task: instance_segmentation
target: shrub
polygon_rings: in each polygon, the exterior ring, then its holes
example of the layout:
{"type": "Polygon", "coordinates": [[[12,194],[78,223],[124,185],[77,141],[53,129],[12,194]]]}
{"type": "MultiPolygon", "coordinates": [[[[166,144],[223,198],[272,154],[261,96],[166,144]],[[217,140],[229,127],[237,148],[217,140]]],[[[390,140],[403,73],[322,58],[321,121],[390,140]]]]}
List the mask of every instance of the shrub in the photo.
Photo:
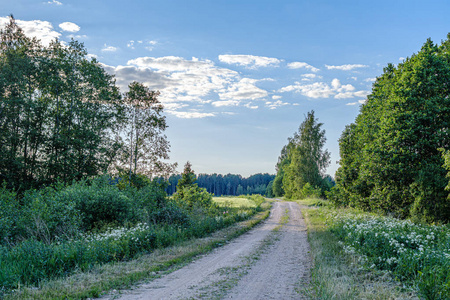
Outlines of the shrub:
{"type": "Polygon", "coordinates": [[[173,195],[173,198],[178,205],[183,208],[190,210],[194,208],[198,208],[209,209],[213,204],[212,198],[212,194],[208,193],[205,188],[200,188],[196,184],[192,185],[183,187],[173,195]]]}
{"type": "Polygon", "coordinates": [[[6,182],[0,190],[0,244],[7,241],[15,235],[17,234],[17,216],[19,216],[19,212],[20,208],[18,203],[16,199],[16,193],[13,192],[6,189],[6,182]]]}
{"type": "Polygon", "coordinates": [[[133,219],[134,214],[132,201],[116,187],[110,185],[102,180],[92,182],[94,183],[90,186],[85,183],[81,183],[75,184],[65,189],[61,194],[61,198],[72,199],[76,204],[76,209],[80,212],[82,221],[82,230],[91,230],[95,228],[100,228],[109,224],[115,224],[122,225],[133,219]]]}
{"type": "Polygon", "coordinates": [[[76,208],[76,203],[71,197],[64,197],[63,192],[59,189],[62,187],[47,187],[38,191],[34,190],[30,190],[25,193],[22,200],[25,206],[21,208],[21,212],[18,224],[20,231],[24,238],[31,236],[46,243],[50,243],[56,239],[66,239],[75,236],[79,231],[81,223],[80,211],[76,208]]]}

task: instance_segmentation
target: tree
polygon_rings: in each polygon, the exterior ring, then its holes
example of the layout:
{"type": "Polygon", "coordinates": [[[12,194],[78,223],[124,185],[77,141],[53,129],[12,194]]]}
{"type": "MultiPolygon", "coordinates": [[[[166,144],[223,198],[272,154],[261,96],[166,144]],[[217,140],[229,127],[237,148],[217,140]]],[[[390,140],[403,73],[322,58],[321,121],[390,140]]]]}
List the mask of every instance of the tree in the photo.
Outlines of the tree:
{"type": "Polygon", "coordinates": [[[192,209],[196,207],[208,208],[213,204],[212,199],[212,195],[204,188],[200,188],[196,182],[196,177],[191,164],[189,161],[185,164],[181,179],[178,182],[177,188],[177,192],[173,196],[174,199],[179,205],[188,209],[192,209]]]}
{"type": "Polygon", "coordinates": [[[298,132],[294,133],[293,137],[289,139],[289,143],[283,148],[277,165],[278,173],[273,185],[275,196],[279,196],[281,191],[279,182],[281,178],[282,186],[282,190],[287,198],[303,198],[302,189],[308,182],[312,187],[316,187],[324,190],[327,185],[324,181],[325,171],[330,162],[330,155],[328,151],[323,149],[326,140],[325,135],[325,130],[321,130],[323,123],[318,123],[318,119],[315,118],[314,111],[310,111],[307,115],[304,121],[300,126],[298,132]]]}
{"type": "Polygon", "coordinates": [[[448,150],[450,146],[450,84],[450,34],[440,47],[428,39],[420,51],[396,66],[390,64],[384,69],[384,73],[375,81],[372,91],[354,123],[345,129],[340,140],[341,162],[336,177],[338,198],[342,204],[356,206],[370,210],[381,210],[402,217],[410,216],[427,221],[441,221],[450,219],[450,204],[445,187],[447,183],[445,177],[444,161],[439,150],[441,148],[448,150]]]}
{"type": "Polygon", "coordinates": [[[165,116],[162,115],[163,110],[163,106],[157,99],[159,92],[152,91],[143,84],[137,82],[133,82],[128,85],[129,90],[125,95],[122,108],[125,113],[122,131],[117,137],[124,145],[121,156],[121,160],[117,162],[117,167],[127,169],[131,179],[131,174],[145,174],[151,178],[154,175],[166,175],[174,171],[176,165],[163,162],[162,160],[169,158],[168,154],[170,150],[170,146],[166,136],[163,133],[167,127],[165,116]],[[122,139],[122,135],[126,136],[125,140],[122,139]]]}
{"type": "Polygon", "coordinates": [[[11,15],[9,24],[0,33],[0,180],[6,180],[10,187],[26,189],[30,187],[51,183],[59,179],[68,182],[86,176],[96,175],[106,170],[115,152],[115,144],[111,137],[111,132],[115,131],[116,122],[119,112],[115,106],[120,96],[112,76],[107,74],[96,60],[88,60],[86,51],[83,45],[73,40],[66,46],[56,40],[46,47],[42,46],[38,40],[26,37],[11,15]]]}

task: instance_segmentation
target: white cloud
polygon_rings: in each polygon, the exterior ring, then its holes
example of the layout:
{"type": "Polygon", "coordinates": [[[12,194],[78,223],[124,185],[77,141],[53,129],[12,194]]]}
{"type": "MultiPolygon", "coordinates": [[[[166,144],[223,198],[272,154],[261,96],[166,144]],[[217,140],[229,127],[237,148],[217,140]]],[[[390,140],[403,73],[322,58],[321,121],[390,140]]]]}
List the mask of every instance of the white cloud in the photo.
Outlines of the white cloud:
{"type": "Polygon", "coordinates": [[[189,112],[171,111],[170,110],[167,112],[179,118],[189,119],[198,118],[213,117],[217,115],[214,113],[196,112],[197,111],[189,112]]]}
{"type": "Polygon", "coordinates": [[[216,101],[212,102],[212,105],[216,107],[233,106],[238,106],[241,102],[237,100],[225,100],[223,101],[216,101]]]}
{"type": "MultiPolygon", "coordinates": [[[[58,32],[54,31],[51,23],[47,21],[35,20],[29,21],[25,21],[16,19],[15,21],[19,27],[21,27],[25,34],[30,37],[35,37],[41,41],[43,45],[48,45],[52,41],[60,37],[62,35],[58,32]]],[[[0,17],[0,28],[4,28],[9,22],[9,17],[0,17]]]]}
{"type": "Polygon", "coordinates": [[[86,39],[87,37],[87,35],[75,35],[71,34],[66,37],[71,38],[78,40],[79,39],[86,39]]]}
{"type": "Polygon", "coordinates": [[[87,54],[87,57],[92,59],[93,58],[98,59],[98,56],[94,54],[87,54]]]}
{"type": "Polygon", "coordinates": [[[60,3],[62,2],[55,0],[51,0],[53,1],[43,2],[45,4],[55,5],[59,6],[63,4],[64,3],[60,3]]]}
{"type": "Polygon", "coordinates": [[[277,108],[282,106],[289,105],[289,103],[281,101],[282,100],[278,100],[274,102],[268,101],[264,104],[266,104],[266,107],[268,107],[273,110],[273,109],[277,109],[277,108]]]}
{"type": "Polygon", "coordinates": [[[260,107],[256,105],[253,105],[253,104],[249,102],[250,103],[248,103],[244,106],[250,109],[257,109],[260,107]]]}
{"type": "Polygon", "coordinates": [[[346,104],[348,106],[352,106],[360,104],[365,104],[367,101],[367,99],[361,99],[363,100],[359,100],[355,102],[351,102],[346,104]]]}
{"type": "Polygon", "coordinates": [[[366,97],[369,93],[370,95],[370,91],[366,91],[362,90],[363,91],[358,91],[353,94],[357,97],[366,97]]]}
{"type": "Polygon", "coordinates": [[[288,63],[287,67],[291,69],[296,69],[305,68],[313,72],[317,72],[321,70],[319,69],[314,67],[304,62],[291,62],[293,63],[288,63]]]}
{"type": "Polygon", "coordinates": [[[108,46],[105,44],[104,43],[104,48],[100,50],[103,52],[115,52],[119,49],[116,47],[112,46],[108,46]]]}
{"type": "Polygon", "coordinates": [[[282,96],[278,95],[273,95],[272,98],[273,100],[277,100],[282,99],[282,96]]]}
{"type": "Polygon", "coordinates": [[[347,64],[345,65],[336,66],[330,65],[325,65],[328,70],[336,69],[337,70],[349,71],[358,68],[364,68],[368,67],[367,65],[357,64],[347,64]]]}
{"type": "Polygon", "coordinates": [[[255,69],[259,67],[266,67],[270,66],[277,67],[281,61],[280,59],[260,56],[246,55],[219,55],[218,59],[222,62],[229,64],[234,64],[247,67],[251,69],[255,69]]]}
{"type": "Polygon", "coordinates": [[[114,67],[104,65],[105,70],[116,76],[117,84],[122,90],[126,90],[128,84],[134,80],[140,81],[153,90],[159,90],[161,94],[159,100],[165,105],[167,110],[178,117],[199,117],[204,115],[196,113],[178,113],[180,104],[191,105],[210,103],[213,107],[244,106],[251,100],[258,100],[269,95],[268,92],[256,86],[257,82],[267,79],[258,80],[247,78],[242,78],[238,72],[225,68],[218,67],[211,60],[194,58],[188,59],[172,56],[165,57],[141,57],[128,61],[127,66],[120,66],[114,67]]]}
{"type": "Polygon", "coordinates": [[[127,44],[127,47],[133,49],[135,49],[134,44],[134,40],[130,40],[127,44]]]}
{"type": "Polygon", "coordinates": [[[310,84],[306,84],[299,82],[295,82],[295,84],[284,87],[279,90],[279,92],[294,92],[299,93],[307,97],[312,98],[328,98],[333,97],[337,99],[352,98],[356,96],[366,95],[367,91],[360,91],[354,92],[355,87],[350,84],[342,85],[340,81],[336,78],[332,80],[330,85],[323,82],[317,82],[310,84]]]}
{"type": "Polygon", "coordinates": [[[247,100],[247,99],[254,100],[262,98],[267,96],[268,92],[262,89],[255,86],[255,83],[259,81],[255,79],[244,78],[239,81],[233,83],[224,91],[219,92],[220,99],[224,99],[247,100]]]}
{"type": "Polygon", "coordinates": [[[399,61],[403,61],[407,58],[404,57],[401,57],[400,56],[399,61]]]}
{"type": "Polygon", "coordinates": [[[355,80],[356,82],[358,78],[354,76],[352,76],[351,79],[355,80]]]}
{"type": "Polygon", "coordinates": [[[80,28],[77,24],[70,22],[64,22],[60,24],[59,23],[59,27],[64,31],[73,32],[77,32],[81,29],[80,28]]]}
{"type": "Polygon", "coordinates": [[[324,77],[315,74],[309,73],[307,74],[303,74],[300,76],[304,77],[302,79],[302,81],[312,81],[314,79],[321,79],[324,77]]]}
{"type": "Polygon", "coordinates": [[[376,81],[376,78],[367,78],[363,80],[366,82],[372,82],[376,81]]]}

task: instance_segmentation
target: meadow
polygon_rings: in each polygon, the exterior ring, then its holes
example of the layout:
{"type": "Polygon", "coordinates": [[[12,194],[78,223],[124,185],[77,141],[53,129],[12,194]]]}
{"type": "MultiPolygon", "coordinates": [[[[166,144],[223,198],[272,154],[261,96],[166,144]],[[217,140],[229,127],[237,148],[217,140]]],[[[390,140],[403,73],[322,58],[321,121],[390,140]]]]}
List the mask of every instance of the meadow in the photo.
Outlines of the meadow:
{"type": "Polygon", "coordinates": [[[322,207],[305,209],[304,213],[308,222],[310,243],[313,249],[313,258],[316,262],[313,271],[313,295],[321,299],[415,299],[419,297],[425,299],[450,299],[450,225],[433,225],[413,223],[409,220],[402,220],[390,217],[367,213],[351,209],[336,209],[322,200],[308,199],[299,203],[312,207],[319,202],[322,207]]]}

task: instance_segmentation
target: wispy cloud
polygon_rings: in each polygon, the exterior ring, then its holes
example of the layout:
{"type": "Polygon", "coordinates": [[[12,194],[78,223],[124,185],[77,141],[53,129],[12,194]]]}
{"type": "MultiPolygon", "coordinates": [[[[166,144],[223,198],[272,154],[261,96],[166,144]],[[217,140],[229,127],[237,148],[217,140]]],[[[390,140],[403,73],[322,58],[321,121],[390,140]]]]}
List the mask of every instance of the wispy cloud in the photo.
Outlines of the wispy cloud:
{"type": "Polygon", "coordinates": [[[361,99],[363,100],[359,100],[355,102],[351,102],[346,104],[348,106],[352,106],[360,104],[365,104],[367,101],[367,99],[361,99]]]}
{"type": "Polygon", "coordinates": [[[267,107],[273,110],[273,109],[277,109],[277,108],[282,106],[289,105],[289,103],[281,101],[282,100],[279,100],[275,101],[267,101],[265,102],[266,106],[267,107]]]}
{"type": "Polygon", "coordinates": [[[237,65],[244,66],[251,69],[255,69],[259,67],[270,67],[268,66],[276,67],[280,64],[281,60],[274,58],[260,56],[248,55],[219,55],[218,59],[222,62],[229,64],[233,64],[237,65]]]}
{"type": "Polygon", "coordinates": [[[167,112],[169,113],[176,116],[176,117],[186,119],[200,118],[213,117],[217,115],[214,113],[203,112],[189,111],[183,111],[185,112],[170,110],[167,112]]]}
{"type": "Polygon", "coordinates": [[[340,81],[335,78],[329,84],[322,82],[318,82],[307,84],[300,82],[295,82],[295,84],[284,87],[279,90],[279,92],[295,92],[310,98],[328,98],[333,97],[339,99],[352,98],[356,96],[363,96],[367,95],[367,91],[355,91],[355,87],[350,84],[342,85],[340,81]]]}
{"type": "Polygon", "coordinates": [[[368,65],[358,64],[346,64],[344,65],[338,65],[340,66],[332,65],[325,65],[328,70],[332,70],[334,69],[338,70],[349,71],[358,68],[364,68],[369,67],[368,65]]]}
{"type": "Polygon", "coordinates": [[[55,0],[51,0],[53,1],[43,2],[44,4],[55,5],[59,6],[63,4],[64,3],[60,3],[62,2],[55,0]]]}
{"type": "Polygon", "coordinates": [[[104,48],[100,50],[103,52],[115,52],[119,49],[116,47],[112,46],[108,46],[105,44],[104,43],[104,48]]]}
{"type": "Polygon", "coordinates": [[[313,72],[317,72],[321,70],[317,68],[312,66],[305,62],[290,62],[292,63],[288,63],[287,67],[291,69],[297,69],[304,68],[309,70],[313,72]]]}
{"type": "Polygon", "coordinates": [[[60,24],[59,25],[59,26],[63,31],[72,32],[72,33],[77,32],[81,29],[80,28],[77,24],[70,22],[64,22],[60,24]]]}

